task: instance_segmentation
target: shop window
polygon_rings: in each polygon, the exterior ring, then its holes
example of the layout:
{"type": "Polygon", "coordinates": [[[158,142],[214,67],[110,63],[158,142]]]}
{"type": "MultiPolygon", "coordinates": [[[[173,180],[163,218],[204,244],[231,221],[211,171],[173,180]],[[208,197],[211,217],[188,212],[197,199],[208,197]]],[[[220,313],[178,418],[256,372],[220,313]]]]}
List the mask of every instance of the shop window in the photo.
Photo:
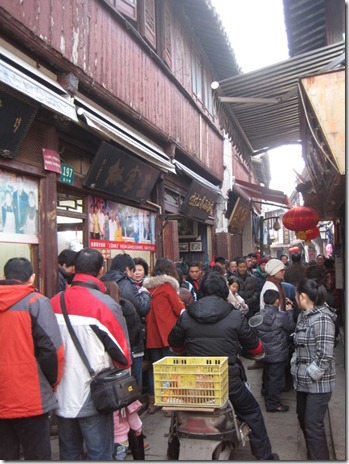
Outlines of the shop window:
{"type": "Polygon", "coordinates": [[[75,197],[71,194],[58,192],[57,196],[57,223],[58,245],[58,254],[64,249],[72,249],[76,251],[80,250],[83,246],[84,241],[83,232],[83,226],[86,215],[84,212],[84,202],[83,198],[75,197]]]}

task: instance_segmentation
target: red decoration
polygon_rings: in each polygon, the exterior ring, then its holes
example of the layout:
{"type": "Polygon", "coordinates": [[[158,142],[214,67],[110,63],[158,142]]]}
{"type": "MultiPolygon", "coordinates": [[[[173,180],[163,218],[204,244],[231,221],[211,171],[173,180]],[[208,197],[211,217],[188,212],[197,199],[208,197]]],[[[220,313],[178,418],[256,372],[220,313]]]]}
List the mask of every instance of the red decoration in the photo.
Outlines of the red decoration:
{"type": "Polygon", "coordinates": [[[306,231],[314,228],[320,220],[318,213],[312,208],[300,206],[292,208],[283,215],[282,221],[284,226],[288,229],[294,231],[306,231]]]}
{"type": "Polygon", "coordinates": [[[292,253],[296,253],[300,252],[300,248],[297,246],[291,248],[287,251],[292,254],[292,253]]]}

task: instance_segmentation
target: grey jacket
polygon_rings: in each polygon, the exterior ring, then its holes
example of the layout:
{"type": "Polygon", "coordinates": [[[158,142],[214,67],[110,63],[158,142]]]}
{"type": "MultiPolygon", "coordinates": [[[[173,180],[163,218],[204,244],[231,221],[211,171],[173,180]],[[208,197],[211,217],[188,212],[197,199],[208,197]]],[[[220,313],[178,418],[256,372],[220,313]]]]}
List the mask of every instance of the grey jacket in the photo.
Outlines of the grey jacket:
{"type": "Polygon", "coordinates": [[[334,310],[325,304],[320,307],[316,307],[309,311],[304,311],[300,314],[294,334],[295,350],[291,360],[291,373],[293,377],[295,390],[300,391],[314,393],[324,393],[333,391],[335,387],[335,359],[334,355],[335,327],[336,314],[334,310]]]}

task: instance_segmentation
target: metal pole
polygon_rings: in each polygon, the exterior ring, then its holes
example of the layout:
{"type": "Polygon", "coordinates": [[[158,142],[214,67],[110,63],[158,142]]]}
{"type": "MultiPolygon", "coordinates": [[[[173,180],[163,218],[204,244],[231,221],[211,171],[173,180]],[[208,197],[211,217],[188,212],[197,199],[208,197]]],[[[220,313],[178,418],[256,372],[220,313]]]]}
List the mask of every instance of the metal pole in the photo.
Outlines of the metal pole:
{"type": "Polygon", "coordinates": [[[264,229],[263,231],[264,217],[262,216],[260,216],[260,257],[262,258],[264,256],[264,252],[263,250],[264,246],[263,242],[264,238],[264,229]]]}

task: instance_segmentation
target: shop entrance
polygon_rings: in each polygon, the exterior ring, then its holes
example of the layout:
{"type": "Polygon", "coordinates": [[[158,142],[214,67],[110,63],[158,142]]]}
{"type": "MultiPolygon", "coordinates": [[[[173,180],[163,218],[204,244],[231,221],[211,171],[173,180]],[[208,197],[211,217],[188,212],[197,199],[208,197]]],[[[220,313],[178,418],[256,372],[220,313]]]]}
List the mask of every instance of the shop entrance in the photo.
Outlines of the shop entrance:
{"type": "Polygon", "coordinates": [[[85,242],[85,221],[87,217],[86,213],[84,213],[84,198],[70,193],[57,192],[57,224],[58,246],[58,254],[65,249],[71,249],[75,251],[78,251],[84,247],[84,243],[87,243],[87,238],[85,242]]]}

